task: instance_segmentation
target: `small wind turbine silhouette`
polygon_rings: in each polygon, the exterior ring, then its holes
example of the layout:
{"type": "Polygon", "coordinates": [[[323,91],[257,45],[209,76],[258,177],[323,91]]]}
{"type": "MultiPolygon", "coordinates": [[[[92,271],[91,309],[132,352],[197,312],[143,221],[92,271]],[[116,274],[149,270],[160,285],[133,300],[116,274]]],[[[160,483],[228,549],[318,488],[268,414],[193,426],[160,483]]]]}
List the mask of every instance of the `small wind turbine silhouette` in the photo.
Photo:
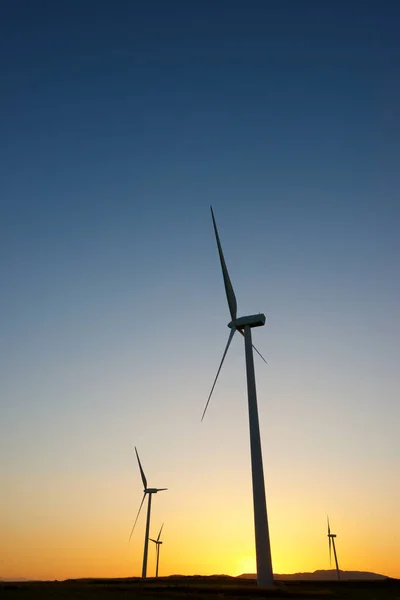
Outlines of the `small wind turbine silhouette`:
{"type": "Polygon", "coordinates": [[[337,536],[330,531],[329,517],[327,516],[328,535],[329,543],[329,549],[330,565],[331,563],[331,546],[333,546],[333,549],[336,567],[337,577],[339,581],[340,579],[340,574],[337,556],[335,545],[335,539],[337,536]]]}
{"type": "Polygon", "coordinates": [[[151,506],[152,495],[158,492],[163,491],[168,489],[166,488],[147,488],[147,480],[144,473],[139,457],[136,447],[135,446],[135,450],[144,487],[144,493],[137,515],[130,534],[129,539],[130,540],[136,525],[141,509],[145,499],[146,495],[148,495],[148,504],[146,526],[144,546],[143,562],[142,569],[142,578],[146,578],[148,549],[149,533],[150,524],[151,506]]]}
{"type": "Polygon", "coordinates": [[[157,538],[156,540],[151,538],[150,537],[150,541],[154,542],[156,545],[156,577],[158,577],[159,561],[160,545],[164,542],[160,541],[160,538],[163,527],[163,523],[162,525],[157,538]]]}
{"type": "Polygon", "coordinates": [[[255,536],[257,571],[257,581],[259,586],[273,586],[273,575],[266,501],[260,436],[253,355],[253,348],[259,354],[258,350],[252,344],[251,328],[265,325],[266,318],[264,314],[259,314],[237,318],[237,303],[226,265],[212,208],[210,207],[222,271],[227,300],[232,321],[227,325],[231,329],[226,347],[207,401],[202,417],[203,419],[229,347],[236,329],[244,336],[247,379],[248,401],[252,474],[255,536]]]}

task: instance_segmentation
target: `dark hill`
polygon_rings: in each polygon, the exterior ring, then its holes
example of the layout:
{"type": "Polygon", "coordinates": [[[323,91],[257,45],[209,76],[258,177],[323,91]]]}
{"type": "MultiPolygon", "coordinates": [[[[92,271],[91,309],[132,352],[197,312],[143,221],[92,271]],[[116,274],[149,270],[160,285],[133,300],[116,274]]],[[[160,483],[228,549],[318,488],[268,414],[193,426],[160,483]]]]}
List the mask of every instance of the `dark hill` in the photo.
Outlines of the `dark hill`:
{"type": "MultiPolygon", "coordinates": [[[[305,580],[337,580],[336,570],[318,570],[313,572],[286,574],[274,574],[274,578],[277,580],[294,580],[298,581],[305,580]]],[[[344,571],[340,570],[340,576],[342,580],[376,580],[387,579],[386,576],[370,572],[356,571],[344,571]]],[[[243,574],[238,576],[239,578],[248,579],[255,579],[257,574],[243,574]]]]}

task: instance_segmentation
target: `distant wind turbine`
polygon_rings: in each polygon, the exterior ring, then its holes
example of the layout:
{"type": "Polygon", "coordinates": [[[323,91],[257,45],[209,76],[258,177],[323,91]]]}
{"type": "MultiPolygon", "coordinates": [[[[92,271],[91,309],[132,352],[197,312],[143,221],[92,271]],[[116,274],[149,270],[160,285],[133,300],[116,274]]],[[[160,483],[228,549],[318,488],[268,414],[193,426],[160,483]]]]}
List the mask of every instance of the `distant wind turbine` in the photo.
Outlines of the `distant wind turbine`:
{"type": "Polygon", "coordinates": [[[156,540],[151,538],[150,537],[150,541],[154,542],[156,545],[156,577],[158,577],[159,561],[160,545],[164,542],[160,541],[160,538],[163,527],[163,523],[162,525],[157,538],[156,540]]]}
{"type": "Polygon", "coordinates": [[[335,539],[337,536],[330,531],[329,517],[327,516],[328,535],[329,543],[329,552],[330,564],[331,562],[331,546],[333,546],[334,557],[336,566],[337,577],[339,581],[340,579],[340,574],[337,556],[335,545],[335,539]]]}
{"type": "Polygon", "coordinates": [[[264,314],[259,314],[237,318],[237,303],[226,265],[212,208],[210,207],[222,271],[227,300],[232,321],[227,325],[231,329],[226,347],[207,401],[202,417],[203,419],[229,347],[236,329],[244,336],[247,379],[248,402],[252,475],[254,515],[257,571],[257,581],[259,586],[273,586],[273,575],[268,523],[265,490],[257,402],[253,354],[253,348],[259,354],[258,350],[252,344],[251,328],[265,325],[266,318],[264,314]]]}
{"type": "Polygon", "coordinates": [[[148,495],[148,504],[146,526],[144,546],[143,562],[142,571],[142,578],[146,578],[147,566],[148,547],[149,535],[150,524],[151,506],[152,495],[157,493],[161,491],[167,490],[167,488],[147,488],[147,480],[144,473],[139,457],[136,447],[135,446],[135,450],[144,487],[144,493],[137,515],[130,534],[129,539],[130,540],[136,525],[141,509],[145,499],[146,495],[148,495]]]}

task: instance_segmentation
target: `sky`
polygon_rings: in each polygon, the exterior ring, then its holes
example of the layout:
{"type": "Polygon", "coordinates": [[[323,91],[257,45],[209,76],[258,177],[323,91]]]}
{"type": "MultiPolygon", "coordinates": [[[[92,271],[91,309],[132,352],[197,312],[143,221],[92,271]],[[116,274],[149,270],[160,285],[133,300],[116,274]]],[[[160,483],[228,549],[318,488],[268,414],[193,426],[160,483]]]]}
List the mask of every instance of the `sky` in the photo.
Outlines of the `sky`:
{"type": "MultiPolygon", "coordinates": [[[[0,577],[54,578],[140,576],[145,522],[144,510],[130,542],[128,538],[143,493],[134,450],[136,445],[150,486],[169,488],[153,498],[151,537],[164,525],[159,574],[238,574],[255,570],[249,438],[243,339],[235,336],[204,421],[199,422],[227,339],[229,316],[209,209],[213,205],[240,315],[265,312],[267,325],[254,331],[253,341],[269,363],[254,357],[274,573],[330,569],[326,523],[328,513],[342,570],[368,570],[400,578],[399,300],[400,82],[399,2],[395,1],[239,0],[49,1],[5,0],[0,6],[0,53],[2,89],[0,100],[0,259],[1,263],[0,360],[0,577]]],[[[150,548],[148,574],[155,571],[155,548],[150,548]]]]}

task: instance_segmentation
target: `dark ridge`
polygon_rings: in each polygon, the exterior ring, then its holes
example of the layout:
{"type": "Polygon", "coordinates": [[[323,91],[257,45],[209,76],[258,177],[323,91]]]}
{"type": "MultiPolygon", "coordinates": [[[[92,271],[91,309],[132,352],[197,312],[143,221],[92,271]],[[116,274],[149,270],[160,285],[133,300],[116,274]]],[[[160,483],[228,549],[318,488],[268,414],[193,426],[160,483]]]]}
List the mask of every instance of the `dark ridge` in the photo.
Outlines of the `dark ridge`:
{"type": "MultiPolygon", "coordinates": [[[[332,569],[333,570],[317,570],[313,572],[309,572],[289,574],[274,574],[274,579],[285,581],[291,580],[295,581],[310,580],[325,580],[323,581],[337,580],[336,570],[332,569]]],[[[378,580],[387,579],[387,576],[370,572],[358,571],[346,571],[340,570],[340,576],[342,581],[355,580],[378,580]]],[[[237,577],[243,579],[256,579],[256,574],[242,574],[237,577]]]]}

